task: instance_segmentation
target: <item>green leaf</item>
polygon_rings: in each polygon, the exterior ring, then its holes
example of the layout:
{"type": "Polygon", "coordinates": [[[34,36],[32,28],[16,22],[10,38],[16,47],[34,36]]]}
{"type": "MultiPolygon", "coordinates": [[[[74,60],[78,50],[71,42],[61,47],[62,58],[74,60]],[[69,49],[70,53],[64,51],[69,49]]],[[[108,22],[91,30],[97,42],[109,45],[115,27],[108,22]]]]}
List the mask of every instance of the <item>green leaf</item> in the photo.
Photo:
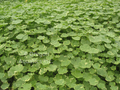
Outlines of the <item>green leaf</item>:
{"type": "Polygon", "coordinates": [[[42,23],[47,24],[51,24],[51,21],[43,19],[42,22],[42,23]]]}
{"type": "Polygon", "coordinates": [[[61,68],[57,68],[59,69],[57,70],[59,74],[64,74],[68,72],[67,68],[65,67],[59,67],[61,68]]]}
{"type": "Polygon", "coordinates": [[[109,49],[111,49],[113,47],[109,44],[105,44],[105,47],[109,49]]]}
{"type": "Polygon", "coordinates": [[[63,79],[62,75],[58,74],[57,73],[53,79],[55,81],[59,79],[63,79]]]}
{"type": "Polygon", "coordinates": [[[90,67],[89,72],[92,74],[96,73],[96,70],[92,68],[91,69],[90,67]]]}
{"type": "Polygon", "coordinates": [[[105,85],[105,81],[102,80],[101,79],[97,85],[97,87],[103,90],[107,90],[106,86],[105,85]]]}
{"type": "Polygon", "coordinates": [[[90,90],[97,90],[97,87],[91,86],[90,90]]]}
{"type": "Polygon", "coordinates": [[[41,20],[40,18],[34,21],[38,24],[40,24],[42,20],[42,19],[41,20]]]}
{"type": "Polygon", "coordinates": [[[116,55],[111,51],[108,51],[107,54],[111,56],[112,56],[116,55]]]}
{"type": "Polygon", "coordinates": [[[52,37],[51,35],[51,42],[55,42],[54,41],[56,42],[60,40],[62,40],[62,38],[57,35],[53,35],[52,37]]]}
{"type": "Polygon", "coordinates": [[[116,70],[116,66],[113,66],[112,65],[111,70],[115,71],[116,70]]]}
{"type": "Polygon", "coordinates": [[[112,19],[112,23],[118,23],[119,22],[119,18],[117,17],[113,17],[112,19]]]}
{"type": "Polygon", "coordinates": [[[47,72],[47,69],[45,68],[41,68],[39,72],[40,75],[42,75],[47,72]]]}
{"type": "Polygon", "coordinates": [[[115,79],[116,83],[119,83],[120,85],[120,75],[118,74],[116,74],[116,81],[115,79]]]}
{"type": "Polygon", "coordinates": [[[114,80],[115,79],[114,74],[112,71],[108,71],[108,73],[105,79],[107,79],[105,80],[110,82],[114,80]]]}
{"type": "Polygon", "coordinates": [[[1,44],[3,45],[0,45],[0,50],[4,48],[5,46],[5,44],[1,44]]]}
{"type": "Polygon", "coordinates": [[[19,90],[30,90],[32,86],[32,84],[30,83],[25,83],[21,85],[18,89],[19,90]]]}
{"type": "Polygon", "coordinates": [[[55,80],[55,84],[60,85],[64,85],[66,82],[65,83],[64,79],[57,79],[59,80],[55,80]]]}
{"type": "Polygon", "coordinates": [[[107,43],[111,43],[111,41],[107,38],[109,37],[103,37],[103,41],[107,43]]]}
{"type": "Polygon", "coordinates": [[[15,37],[18,39],[22,39],[24,36],[24,34],[20,34],[15,37]]]}
{"type": "Polygon", "coordinates": [[[62,45],[62,44],[57,41],[51,41],[51,45],[55,46],[53,47],[58,47],[62,45]]]}
{"type": "Polygon", "coordinates": [[[79,49],[75,50],[73,50],[73,53],[75,56],[78,55],[79,51],[79,49]]]}
{"type": "Polygon", "coordinates": [[[72,53],[68,53],[67,56],[69,58],[73,59],[74,57],[72,53]]]}
{"type": "Polygon", "coordinates": [[[27,55],[29,53],[27,51],[21,50],[17,53],[21,56],[23,55],[27,55]]]}
{"type": "Polygon", "coordinates": [[[21,64],[17,64],[19,65],[13,66],[11,67],[8,72],[8,76],[11,77],[14,75],[15,75],[19,72],[21,72],[24,68],[25,67],[21,64]]]}
{"type": "Polygon", "coordinates": [[[80,46],[80,50],[85,52],[89,52],[91,48],[88,44],[85,44],[80,46]]]}
{"type": "Polygon", "coordinates": [[[61,61],[61,66],[67,66],[72,62],[69,60],[65,60],[61,61]]]}
{"type": "Polygon", "coordinates": [[[106,76],[105,80],[108,81],[112,81],[116,78],[112,75],[107,75],[109,76],[106,76]]]}
{"type": "Polygon", "coordinates": [[[56,70],[57,68],[57,66],[55,65],[49,65],[47,68],[47,70],[52,71],[52,72],[56,70]]]}
{"type": "Polygon", "coordinates": [[[13,19],[12,24],[19,24],[24,20],[18,20],[20,19],[16,20],[14,20],[13,19]]]}
{"type": "Polygon", "coordinates": [[[82,45],[86,44],[90,45],[91,43],[88,38],[84,37],[82,37],[81,40],[81,44],[84,44],[82,45]]]}
{"type": "Polygon", "coordinates": [[[24,41],[28,39],[28,35],[22,34],[20,34],[16,36],[16,38],[21,40],[21,38],[23,42],[24,41]]]}
{"type": "Polygon", "coordinates": [[[102,39],[103,41],[102,36],[89,36],[89,40],[94,43],[97,43],[102,41],[102,39]]]}
{"type": "Polygon", "coordinates": [[[9,31],[10,30],[13,30],[14,29],[14,25],[11,25],[7,27],[9,31]]]}
{"type": "MultiPolygon", "coordinates": [[[[7,39],[7,37],[0,37],[0,43],[3,42],[5,42],[7,39]]],[[[3,43],[3,45],[4,45],[4,44],[3,43]]]]}
{"type": "Polygon", "coordinates": [[[48,48],[43,44],[40,44],[42,45],[39,45],[39,49],[40,51],[44,51],[48,48]]]}
{"type": "Polygon", "coordinates": [[[90,51],[87,52],[95,54],[99,52],[99,50],[95,48],[90,48],[90,51]]]}
{"type": "Polygon", "coordinates": [[[49,31],[48,30],[46,34],[49,35],[53,35],[55,33],[50,31],[49,31]]]}
{"type": "Polygon", "coordinates": [[[69,32],[68,35],[71,36],[75,36],[78,35],[74,32],[69,32]]]}
{"type": "Polygon", "coordinates": [[[5,26],[9,24],[7,23],[0,23],[0,28],[5,26]]]}
{"type": "Polygon", "coordinates": [[[115,26],[118,28],[120,28],[120,23],[119,23],[115,26]]]}
{"type": "Polygon", "coordinates": [[[63,33],[62,32],[61,37],[68,37],[69,35],[65,33],[63,33]]]}
{"type": "Polygon", "coordinates": [[[84,85],[82,84],[78,84],[73,88],[76,90],[85,90],[84,85]]]}
{"type": "Polygon", "coordinates": [[[114,85],[113,85],[109,88],[112,90],[119,90],[119,87],[114,85]]]}
{"type": "Polygon", "coordinates": [[[97,45],[97,46],[96,50],[97,48],[99,52],[101,52],[105,50],[105,49],[104,45],[97,45]]]}
{"type": "Polygon", "coordinates": [[[99,63],[95,63],[94,65],[93,63],[93,67],[96,69],[100,69],[100,64],[99,63]]]}
{"type": "Polygon", "coordinates": [[[47,85],[42,84],[40,83],[36,83],[37,89],[37,90],[41,89],[39,90],[46,90],[47,89],[47,85]]]}
{"type": "Polygon", "coordinates": [[[19,78],[17,81],[13,82],[13,88],[15,88],[22,87],[20,86],[26,82],[20,80],[19,78]]]}
{"type": "Polygon", "coordinates": [[[27,59],[26,62],[29,63],[33,63],[37,62],[38,58],[29,58],[31,59],[27,59]]]}
{"type": "Polygon", "coordinates": [[[81,59],[79,66],[79,67],[84,68],[90,68],[92,66],[93,62],[92,61],[82,60],[81,59]]]}
{"type": "Polygon", "coordinates": [[[50,83],[52,83],[54,81],[52,77],[50,77],[47,82],[50,83]]]}
{"type": "Polygon", "coordinates": [[[50,64],[50,60],[41,60],[41,62],[43,65],[47,65],[50,64]]]}
{"type": "Polygon", "coordinates": [[[69,45],[70,44],[70,40],[66,40],[64,41],[63,42],[64,45],[69,45]]]}
{"type": "Polygon", "coordinates": [[[71,64],[74,64],[72,65],[76,68],[75,69],[79,68],[80,64],[80,60],[81,62],[80,58],[75,57],[77,58],[71,60],[71,64]]]}
{"type": "Polygon", "coordinates": [[[114,36],[115,38],[115,33],[113,32],[107,32],[106,35],[113,38],[114,36]]]}
{"type": "Polygon", "coordinates": [[[92,76],[93,75],[88,72],[83,72],[83,77],[85,81],[89,81],[92,77],[92,76]]]}
{"type": "Polygon", "coordinates": [[[89,83],[90,82],[83,81],[83,82],[85,89],[85,90],[89,90],[91,86],[89,83]]]}
{"type": "Polygon", "coordinates": [[[41,40],[45,39],[45,36],[38,36],[37,39],[41,40]]]}
{"type": "Polygon", "coordinates": [[[28,19],[30,20],[27,20],[24,22],[28,24],[34,21],[34,19],[28,19]]]}
{"type": "Polygon", "coordinates": [[[9,87],[9,83],[3,83],[1,86],[1,88],[5,90],[6,89],[9,87]]]}
{"type": "Polygon", "coordinates": [[[120,13],[117,13],[118,16],[120,16],[120,13]]]}
{"type": "Polygon", "coordinates": [[[14,65],[16,61],[17,60],[13,57],[6,57],[5,60],[6,64],[10,65],[14,65]]]}
{"type": "Polygon", "coordinates": [[[50,89],[53,90],[57,90],[57,85],[55,83],[51,83],[50,85],[50,89]]]}
{"type": "Polygon", "coordinates": [[[49,43],[50,41],[46,36],[43,40],[43,43],[49,43]]]}
{"type": "Polygon", "coordinates": [[[106,77],[107,75],[107,73],[105,69],[101,68],[99,69],[97,69],[97,74],[102,75],[100,76],[106,77]]]}
{"type": "Polygon", "coordinates": [[[39,28],[36,30],[36,33],[45,33],[46,32],[45,28],[41,27],[37,27],[39,28]]]}
{"type": "Polygon", "coordinates": [[[55,28],[62,28],[63,25],[61,24],[57,24],[57,25],[53,27],[55,28]]]}
{"type": "Polygon", "coordinates": [[[79,41],[73,40],[71,42],[71,46],[74,47],[79,47],[80,43],[79,45],[79,41]]]}
{"type": "Polygon", "coordinates": [[[72,39],[76,40],[80,40],[80,37],[76,36],[78,37],[72,37],[72,39]]]}
{"type": "Polygon", "coordinates": [[[80,70],[76,69],[72,69],[71,74],[77,78],[79,78],[83,77],[83,75],[80,70]]]}
{"type": "Polygon", "coordinates": [[[38,77],[41,82],[48,82],[49,78],[49,77],[42,75],[41,75],[38,77]]]}
{"type": "Polygon", "coordinates": [[[26,41],[28,39],[28,35],[24,35],[24,38],[23,36],[22,41],[26,41]]]}
{"type": "Polygon", "coordinates": [[[0,73],[0,79],[1,79],[6,75],[4,73],[0,73]]]}
{"type": "Polygon", "coordinates": [[[100,82],[96,79],[94,78],[93,78],[89,79],[90,86],[91,85],[96,85],[100,82]]]}
{"type": "Polygon", "coordinates": [[[76,84],[76,79],[73,77],[66,77],[65,82],[66,80],[66,85],[70,88],[74,88],[74,87],[76,84]]]}
{"type": "Polygon", "coordinates": [[[26,82],[30,80],[31,78],[31,76],[30,75],[26,75],[21,78],[19,79],[26,82]]]}

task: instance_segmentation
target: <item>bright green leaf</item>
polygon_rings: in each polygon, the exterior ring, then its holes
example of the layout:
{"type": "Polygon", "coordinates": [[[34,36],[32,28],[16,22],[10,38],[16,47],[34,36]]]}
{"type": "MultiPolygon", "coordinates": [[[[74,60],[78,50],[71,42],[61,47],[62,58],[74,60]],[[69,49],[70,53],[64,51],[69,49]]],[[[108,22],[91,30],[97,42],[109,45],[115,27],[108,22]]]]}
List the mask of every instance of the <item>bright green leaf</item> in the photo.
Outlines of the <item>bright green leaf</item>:
{"type": "Polygon", "coordinates": [[[76,90],[85,90],[84,85],[82,84],[78,84],[73,88],[76,90]]]}
{"type": "Polygon", "coordinates": [[[16,20],[14,20],[13,19],[12,24],[19,24],[24,20],[18,20],[20,19],[16,20]]]}
{"type": "Polygon", "coordinates": [[[99,82],[97,79],[93,78],[92,77],[89,81],[90,85],[97,85],[99,82]]]}
{"type": "Polygon", "coordinates": [[[68,71],[66,67],[59,67],[61,68],[57,68],[59,69],[57,70],[59,74],[63,74],[68,72],[68,71]]]}
{"type": "Polygon", "coordinates": [[[55,84],[60,85],[64,85],[65,83],[64,79],[59,79],[55,81],[55,84]]]}
{"type": "Polygon", "coordinates": [[[51,71],[55,71],[57,68],[57,66],[56,65],[52,65],[52,64],[48,66],[47,69],[47,70],[51,71]]]}
{"type": "Polygon", "coordinates": [[[77,78],[80,78],[84,75],[81,73],[82,72],[77,69],[73,69],[71,72],[71,74],[77,78]]]}

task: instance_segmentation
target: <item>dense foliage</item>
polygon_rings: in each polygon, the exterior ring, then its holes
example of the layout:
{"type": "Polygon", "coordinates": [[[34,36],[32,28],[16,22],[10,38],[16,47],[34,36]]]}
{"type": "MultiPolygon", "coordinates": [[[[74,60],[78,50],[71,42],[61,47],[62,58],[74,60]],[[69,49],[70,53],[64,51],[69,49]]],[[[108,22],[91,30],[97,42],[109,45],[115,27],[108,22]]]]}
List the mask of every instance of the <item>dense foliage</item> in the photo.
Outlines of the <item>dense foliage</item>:
{"type": "Polygon", "coordinates": [[[112,0],[96,1],[92,1],[87,0],[84,2],[80,2],[80,0],[74,0],[54,1],[50,0],[45,2],[44,1],[38,2],[38,1],[31,3],[17,2],[11,3],[7,1],[0,5],[0,85],[3,90],[10,88],[16,90],[78,90],[120,90],[120,2],[113,2],[112,0]]]}

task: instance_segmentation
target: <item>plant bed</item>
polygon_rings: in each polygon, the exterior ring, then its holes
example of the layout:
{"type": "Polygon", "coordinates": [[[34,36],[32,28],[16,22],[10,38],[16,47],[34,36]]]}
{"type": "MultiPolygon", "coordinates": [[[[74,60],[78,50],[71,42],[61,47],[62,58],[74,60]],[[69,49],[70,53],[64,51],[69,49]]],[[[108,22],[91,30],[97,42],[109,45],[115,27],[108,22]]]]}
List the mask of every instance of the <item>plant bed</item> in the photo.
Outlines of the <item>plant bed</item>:
{"type": "Polygon", "coordinates": [[[115,2],[110,0],[96,1],[93,0],[91,1],[68,0],[60,1],[54,1],[39,1],[26,3],[24,2],[11,2],[7,1],[0,5],[0,85],[3,90],[9,89],[18,90],[120,90],[120,55],[120,2],[115,2]]]}

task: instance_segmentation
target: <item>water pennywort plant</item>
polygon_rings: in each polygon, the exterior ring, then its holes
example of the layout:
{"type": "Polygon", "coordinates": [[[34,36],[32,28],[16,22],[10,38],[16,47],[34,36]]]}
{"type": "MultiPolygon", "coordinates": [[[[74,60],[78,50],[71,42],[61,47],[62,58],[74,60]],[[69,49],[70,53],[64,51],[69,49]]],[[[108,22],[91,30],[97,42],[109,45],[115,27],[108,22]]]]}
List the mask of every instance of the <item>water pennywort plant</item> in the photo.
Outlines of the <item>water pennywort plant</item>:
{"type": "Polygon", "coordinates": [[[7,1],[3,4],[0,3],[0,87],[4,90],[8,89],[15,90],[120,90],[120,69],[119,71],[120,63],[120,10],[120,2],[112,0],[103,0],[99,1],[95,0],[57,0],[41,1],[37,1],[32,3],[30,2],[27,3],[15,1],[14,3],[7,1]],[[21,60],[22,63],[17,63],[21,60]]]}

